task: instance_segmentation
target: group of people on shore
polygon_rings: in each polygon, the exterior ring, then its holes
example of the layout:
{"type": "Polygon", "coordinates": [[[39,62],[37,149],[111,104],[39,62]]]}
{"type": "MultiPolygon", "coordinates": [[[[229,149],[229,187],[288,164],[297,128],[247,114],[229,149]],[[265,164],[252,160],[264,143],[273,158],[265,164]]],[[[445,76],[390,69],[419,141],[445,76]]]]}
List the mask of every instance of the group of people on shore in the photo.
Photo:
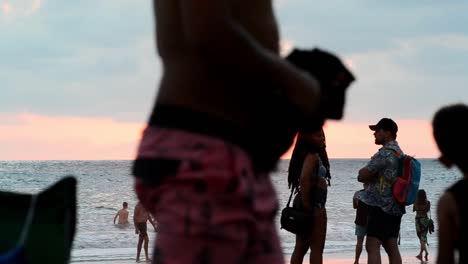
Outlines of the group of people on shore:
{"type": "MultiPolygon", "coordinates": [[[[295,48],[285,59],[279,55],[279,33],[271,1],[205,0],[153,0],[158,53],[164,69],[153,110],[141,139],[132,172],[135,177],[134,187],[138,199],[151,214],[155,215],[161,228],[156,240],[153,258],[154,263],[247,263],[283,264],[284,260],[274,220],[279,205],[268,174],[275,170],[278,160],[298,135],[299,161],[294,167],[298,174],[290,176],[289,185],[299,190],[298,202],[304,210],[313,211],[315,221],[310,234],[298,235],[291,263],[300,263],[308,248],[312,250],[311,263],[321,263],[326,231],[327,220],[325,207],[329,174],[322,128],[327,119],[341,120],[343,116],[346,91],[355,78],[338,57],[331,53],[320,49],[303,50],[295,48]]],[[[396,175],[394,155],[387,148],[403,153],[396,140],[397,125],[390,118],[369,127],[374,131],[376,144],[383,146],[358,173],[358,181],[369,185],[360,199],[368,205],[366,249],[371,263],[380,263],[380,246],[384,247],[392,264],[402,263],[396,240],[404,210],[392,200],[390,186],[396,175]],[[380,185],[379,178],[389,184],[380,185]]],[[[447,166],[458,165],[466,175],[468,171],[466,157],[462,154],[466,148],[466,105],[448,107],[437,114],[433,123],[435,139],[442,153],[441,161],[447,166]],[[458,120],[453,120],[454,109],[463,109],[458,120]]],[[[466,187],[457,185],[452,192],[444,194],[439,205],[439,229],[450,231],[440,237],[439,263],[452,263],[454,245],[459,246],[462,253],[466,243],[462,236],[454,236],[461,227],[453,223],[458,216],[455,201],[466,187]]]]}
{"type": "MultiPolygon", "coordinates": [[[[362,183],[364,188],[356,192],[353,198],[353,207],[356,211],[355,223],[357,240],[355,252],[355,264],[358,264],[366,236],[365,248],[368,254],[368,264],[381,263],[380,247],[383,246],[391,264],[402,262],[398,244],[402,216],[406,213],[406,207],[395,200],[392,187],[400,173],[398,159],[403,153],[396,140],[398,127],[392,119],[382,118],[378,123],[368,127],[374,132],[375,144],[382,146],[379,150],[363,168],[359,170],[357,180],[362,183]]],[[[325,137],[321,128],[314,131],[300,132],[291,158],[288,173],[289,187],[297,191],[293,206],[313,215],[310,228],[306,233],[296,234],[296,242],[290,264],[301,264],[307,251],[311,250],[309,264],[322,263],[322,256],[325,243],[327,222],[325,206],[327,195],[327,181],[330,177],[330,168],[326,151],[325,137]]],[[[437,263],[454,263],[454,252],[458,251],[461,264],[464,255],[460,251],[464,244],[459,244],[461,239],[457,232],[463,232],[462,226],[464,205],[461,201],[461,193],[466,177],[466,160],[463,156],[467,143],[459,141],[468,130],[466,122],[468,118],[468,106],[464,104],[455,104],[441,108],[435,115],[433,121],[434,137],[442,155],[439,160],[448,167],[457,166],[461,169],[465,177],[447,191],[440,199],[438,208],[439,216],[439,249],[437,263]],[[451,210],[451,216],[448,220],[446,210],[451,210]],[[464,132],[455,133],[455,128],[464,132]],[[452,235],[449,240],[447,233],[452,235]],[[458,123],[459,127],[454,126],[458,123]]],[[[434,224],[430,214],[431,204],[424,189],[419,189],[412,211],[416,212],[415,221],[416,233],[420,243],[420,250],[416,258],[427,261],[429,256],[427,234],[434,231],[434,224]]]]}
{"type": "MultiPolygon", "coordinates": [[[[430,216],[431,205],[427,197],[425,190],[421,189],[418,192],[416,201],[413,206],[413,211],[416,212],[415,221],[415,230],[420,243],[420,253],[415,257],[422,261],[428,261],[429,252],[427,247],[428,243],[427,236],[429,232],[434,232],[433,228],[434,228],[432,220],[430,216]]],[[[365,202],[361,201],[360,198],[364,193],[368,187],[368,183],[363,184],[363,189],[356,191],[353,197],[353,207],[356,211],[355,224],[355,233],[357,240],[355,250],[355,260],[354,264],[358,264],[363,248],[364,240],[367,234],[368,206],[365,202]]]]}
{"type": "MultiPolygon", "coordinates": [[[[369,263],[381,263],[380,246],[384,247],[389,256],[390,263],[397,263],[401,260],[397,240],[400,230],[401,218],[405,211],[405,207],[397,203],[393,197],[392,186],[398,175],[398,162],[396,153],[403,156],[403,152],[396,141],[398,126],[392,119],[382,118],[378,123],[368,127],[374,132],[375,144],[382,145],[381,149],[374,155],[364,168],[359,170],[357,180],[363,183],[364,188],[356,193],[353,198],[353,207],[357,210],[355,223],[357,240],[355,264],[357,264],[363,247],[364,237],[367,236],[366,247],[368,254],[369,263]]],[[[291,158],[288,173],[289,186],[297,191],[293,206],[301,210],[309,212],[313,215],[312,228],[305,234],[296,234],[296,243],[291,259],[291,264],[300,264],[309,248],[311,252],[309,263],[322,263],[322,257],[326,236],[327,217],[325,207],[327,196],[327,187],[330,177],[330,168],[323,129],[319,128],[315,131],[300,132],[291,158]]],[[[427,215],[427,207],[423,207],[422,202],[416,202],[415,209],[418,213],[419,228],[423,222],[423,215],[427,215]]],[[[421,229],[418,235],[422,241],[428,242],[421,229]]],[[[427,250],[421,241],[422,248],[419,259],[424,249],[427,258],[427,250]]]]}
{"type": "MultiPolygon", "coordinates": [[[[137,246],[137,252],[136,261],[139,262],[140,260],[140,253],[143,246],[145,257],[146,262],[152,262],[151,258],[149,257],[148,246],[149,242],[149,238],[147,230],[147,221],[153,226],[155,233],[157,230],[155,223],[156,222],[153,218],[143,206],[140,202],[137,202],[134,209],[133,220],[135,231],[135,233],[139,235],[137,246]]],[[[114,225],[116,225],[121,228],[129,227],[129,222],[128,218],[129,214],[128,209],[128,203],[123,201],[122,207],[116,214],[113,221],[114,225]],[[115,223],[117,219],[117,224],[115,223]]]]}

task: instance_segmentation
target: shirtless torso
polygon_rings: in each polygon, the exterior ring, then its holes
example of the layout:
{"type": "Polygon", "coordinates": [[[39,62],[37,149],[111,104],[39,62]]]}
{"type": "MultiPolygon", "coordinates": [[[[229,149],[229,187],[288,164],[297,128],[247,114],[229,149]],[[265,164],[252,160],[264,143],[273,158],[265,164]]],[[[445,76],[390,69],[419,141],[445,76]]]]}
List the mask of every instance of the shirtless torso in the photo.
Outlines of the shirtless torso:
{"type": "Polygon", "coordinates": [[[137,223],[146,223],[149,219],[149,215],[147,211],[141,204],[142,203],[138,203],[135,207],[134,212],[134,222],[137,223]]]}
{"type": "Polygon", "coordinates": [[[118,218],[118,224],[123,225],[129,224],[128,218],[129,212],[128,214],[128,210],[124,209],[120,209],[117,214],[118,218]]]}
{"type": "MultiPolygon", "coordinates": [[[[179,105],[216,115],[224,119],[237,120],[243,123],[248,122],[248,111],[238,111],[239,106],[253,107],[245,104],[246,99],[251,95],[245,92],[254,92],[245,89],[252,86],[248,79],[243,81],[243,69],[235,69],[235,63],[239,65],[241,58],[248,54],[241,54],[239,48],[229,46],[229,43],[223,43],[218,48],[216,43],[212,42],[212,50],[207,50],[203,47],[198,48],[199,43],[195,43],[197,36],[191,36],[187,29],[190,17],[183,18],[183,9],[181,1],[167,0],[155,0],[158,51],[164,66],[164,75],[159,89],[158,102],[179,105]],[[211,58],[224,51],[223,58],[211,58]],[[233,107],[227,107],[226,103],[233,107]]],[[[228,23],[238,23],[238,27],[241,27],[263,47],[274,53],[278,53],[278,36],[276,23],[272,13],[270,0],[256,0],[252,1],[219,1],[232,5],[236,2],[236,17],[223,18],[228,23]],[[252,4],[258,6],[252,8],[252,4]]],[[[206,29],[206,34],[215,34],[217,29],[221,30],[222,25],[207,25],[213,29],[206,29]]],[[[230,34],[226,32],[219,35],[208,36],[210,40],[230,34]]],[[[199,10],[199,15],[203,15],[203,10],[199,10]]],[[[247,45],[252,45],[250,41],[246,40],[247,45]]],[[[209,16],[217,16],[213,14],[205,14],[209,16]]],[[[267,76],[265,83],[271,77],[267,76]]],[[[242,58],[244,62],[249,58],[242,58]]],[[[195,32],[191,34],[204,34],[195,32]]],[[[216,40],[220,42],[229,40],[216,40]]]]}
{"type": "Polygon", "coordinates": [[[279,38],[278,29],[274,15],[271,0],[256,0],[248,1],[226,0],[183,1],[179,0],[154,0],[155,23],[156,27],[157,50],[163,64],[164,72],[159,88],[155,106],[166,105],[176,106],[206,114],[230,125],[258,140],[265,137],[265,143],[255,147],[260,149],[269,144],[277,144],[277,158],[290,146],[294,134],[289,130],[291,126],[286,124],[291,120],[290,112],[297,110],[310,115],[316,110],[319,97],[319,86],[314,78],[294,67],[279,56],[279,38]]]}

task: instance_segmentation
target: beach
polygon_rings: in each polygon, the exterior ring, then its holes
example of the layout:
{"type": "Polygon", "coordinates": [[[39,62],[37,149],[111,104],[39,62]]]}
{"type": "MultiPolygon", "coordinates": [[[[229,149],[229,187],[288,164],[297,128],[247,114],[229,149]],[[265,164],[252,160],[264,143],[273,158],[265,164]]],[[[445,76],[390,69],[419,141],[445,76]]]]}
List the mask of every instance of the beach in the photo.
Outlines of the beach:
{"type": "MultiPolygon", "coordinates": [[[[434,264],[436,256],[436,248],[432,247],[429,247],[429,251],[430,253],[428,261],[420,261],[415,257],[420,251],[416,250],[401,249],[402,261],[403,264],[434,264]]],[[[344,252],[342,253],[325,253],[323,264],[350,264],[354,263],[354,252],[344,252]]],[[[88,261],[73,261],[70,263],[91,264],[129,264],[136,263],[134,257],[133,259],[117,260],[110,260],[88,261]]],[[[381,253],[382,259],[382,264],[389,264],[388,259],[386,254],[382,249],[381,253]]],[[[367,263],[367,257],[366,252],[363,252],[360,259],[359,263],[363,264],[367,263]]],[[[285,264],[288,264],[289,262],[290,255],[285,255],[285,264]]],[[[308,261],[305,257],[303,264],[308,264],[308,261]]],[[[139,263],[145,263],[144,260],[139,263]]]]}

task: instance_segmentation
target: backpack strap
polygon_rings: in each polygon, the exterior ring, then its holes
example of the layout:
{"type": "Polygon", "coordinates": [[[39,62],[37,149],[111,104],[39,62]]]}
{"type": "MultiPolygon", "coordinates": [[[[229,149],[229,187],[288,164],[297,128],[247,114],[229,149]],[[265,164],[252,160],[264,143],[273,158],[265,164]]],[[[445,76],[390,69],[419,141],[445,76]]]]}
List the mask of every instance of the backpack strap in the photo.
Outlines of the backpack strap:
{"type": "MultiPolygon", "coordinates": [[[[388,181],[387,182],[383,175],[382,174],[379,178],[379,189],[380,193],[382,193],[384,185],[392,186],[391,185],[388,181]]],[[[386,147],[385,146],[385,150],[387,150],[394,154],[394,156],[398,159],[400,158],[402,154],[398,151],[392,148],[386,147]]]]}

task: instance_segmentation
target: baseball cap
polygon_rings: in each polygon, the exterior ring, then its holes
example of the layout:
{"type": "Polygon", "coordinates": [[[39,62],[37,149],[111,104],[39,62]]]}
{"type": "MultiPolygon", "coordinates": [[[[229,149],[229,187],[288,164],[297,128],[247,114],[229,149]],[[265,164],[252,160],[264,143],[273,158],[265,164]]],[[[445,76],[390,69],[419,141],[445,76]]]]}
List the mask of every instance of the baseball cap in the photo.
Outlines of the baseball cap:
{"type": "Polygon", "coordinates": [[[375,131],[379,129],[382,129],[386,131],[391,131],[389,132],[395,133],[398,131],[398,127],[397,125],[392,119],[388,118],[382,118],[377,124],[373,125],[369,125],[369,128],[373,131],[375,131]]]}

